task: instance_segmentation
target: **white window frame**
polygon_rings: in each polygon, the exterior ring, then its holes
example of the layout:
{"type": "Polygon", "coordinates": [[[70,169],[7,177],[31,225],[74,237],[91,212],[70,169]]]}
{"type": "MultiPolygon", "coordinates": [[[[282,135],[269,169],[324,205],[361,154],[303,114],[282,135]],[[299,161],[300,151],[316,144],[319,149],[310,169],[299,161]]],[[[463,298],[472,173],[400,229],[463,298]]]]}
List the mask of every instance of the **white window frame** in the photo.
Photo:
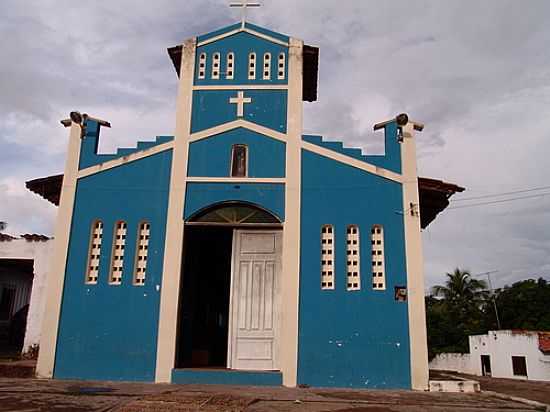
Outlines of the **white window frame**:
{"type": "Polygon", "coordinates": [[[236,143],[232,145],[231,152],[231,156],[230,167],[229,176],[232,177],[248,177],[249,165],[249,150],[248,146],[249,145],[236,143]],[[244,176],[233,176],[234,151],[236,147],[244,147],[245,149],[245,172],[244,176]]]}
{"type": "Polygon", "coordinates": [[[133,282],[134,286],[144,286],[147,274],[148,258],[148,253],[151,229],[151,225],[148,221],[144,220],[137,225],[137,237],[135,258],[134,267],[134,277],[133,282]]]}
{"type": "Polygon", "coordinates": [[[377,224],[372,226],[371,233],[371,242],[372,280],[373,290],[386,290],[386,284],[385,261],[384,238],[384,229],[382,225],[377,224]]]}
{"type": "Polygon", "coordinates": [[[262,70],[263,76],[263,80],[270,80],[271,78],[271,63],[272,59],[271,57],[271,53],[267,52],[265,52],[263,58],[263,65],[262,70]]]}
{"type": "Polygon", "coordinates": [[[248,80],[254,80],[256,79],[257,65],[257,57],[255,52],[251,52],[250,54],[249,52],[248,72],[248,80]]]}
{"type": "Polygon", "coordinates": [[[233,52],[229,52],[226,56],[226,79],[231,80],[235,79],[234,78],[235,66],[235,55],[233,52]]]}
{"type": "Polygon", "coordinates": [[[124,266],[124,258],[126,245],[128,225],[124,220],[119,220],[114,224],[113,237],[111,259],[109,279],[109,285],[121,285],[122,281],[124,266]]]}
{"type": "Polygon", "coordinates": [[[361,290],[360,265],[360,233],[358,225],[353,224],[347,226],[346,233],[346,242],[347,276],[347,290],[350,291],[361,290]]]}
{"type": "Polygon", "coordinates": [[[207,54],[204,52],[202,52],[199,57],[198,77],[198,79],[205,79],[206,77],[206,70],[207,54]]]}
{"type": "Polygon", "coordinates": [[[212,63],[211,78],[215,80],[221,79],[220,78],[221,56],[221,55],[218,51],[212,55],[212,63]]]}
{"type": "Polygon", "coordinates": [[[285,77],[286,71],[286,55],[284,52],[280,52],[278,57],[278,61],[277,72],[278,73],[277,78],[279,80],[284,80],[286,76],[285,77]]]}
{"type": "Polygon", "coordinates": [[[325,224],[321,226],[320,251],[320,259],[321,267],[320,280],[322,290],[335,290],[335,273],[334,269],[335,265],[335,256],[334,237],[335,239],[334,230],[334,226],[329,224],[325,224]]]}
{"type": "Polygon", "coordinates": [[[88,284],[97,284],[99,275],[103,229],[103,221],[97,219],[92,222],[90,233],[90,237],[88,251],[88,257],[87,261],[85,283],[88,284]]]}

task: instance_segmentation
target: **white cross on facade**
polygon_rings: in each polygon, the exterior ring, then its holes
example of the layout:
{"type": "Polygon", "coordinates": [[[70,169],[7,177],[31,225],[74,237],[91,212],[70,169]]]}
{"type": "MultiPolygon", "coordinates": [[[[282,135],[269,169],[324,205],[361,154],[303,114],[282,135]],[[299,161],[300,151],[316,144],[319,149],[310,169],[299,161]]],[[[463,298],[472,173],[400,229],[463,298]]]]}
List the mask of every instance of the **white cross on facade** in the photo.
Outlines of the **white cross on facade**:
{"type": "Polygon", "coordinates": [[[243,117],[244,115],[244,104],[252,103],[252,99],[249,97],[245,98],[244,95],[244,91],[238,91],[238,93],[237,97],[231,97],[229,101],[230,104],[237,104],[237,117],[243,117]]]}
{"type": "Polygon", "coordinates": [[[242,9],[241,20],[242,18],[242,28],[244,28],[246,19],[247,8],[252,7],[260,7],[261,5],[260,3],[256,2],[250,2],[247,0],[241,0],[241,2],[236,2],[230,3],[230,7],[237,7],[242,9]]]}

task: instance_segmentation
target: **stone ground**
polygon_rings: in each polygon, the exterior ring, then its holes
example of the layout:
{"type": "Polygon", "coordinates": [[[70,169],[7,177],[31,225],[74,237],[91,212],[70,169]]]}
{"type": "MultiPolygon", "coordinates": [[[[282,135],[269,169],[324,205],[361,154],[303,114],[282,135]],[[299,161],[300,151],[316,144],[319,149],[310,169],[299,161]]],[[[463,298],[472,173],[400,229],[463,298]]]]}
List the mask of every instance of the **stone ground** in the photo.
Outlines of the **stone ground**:
{"type": "Polygon", "coordinates": [[[516,397],[524,398],[540,402],[545,404],[550,405],[550,382],[530,381],[520,381],[513,379],[494,378],[469,375],[458,375],[466,378],[476,380],[480,383],[481,389],[484,391],[492,391],[516,397]]]}
{"type": "Polygon", "coordinates": [[[127,383],[62,381],[15,378],[0,378],[0,411],[36,412],[40,411],[79,412],[127,412],[150,411],[159,412],[180,411],[235,412],[243,411],[258,412],[306,411],[311,412],[380,412],[403,411],[410,412],[451,411],[524,411],[545,410],[514,400],[509,400],[490,393],[468,394],[433,393],[401,391],[302,389],[293,389],[278,387],[247,387],[204,385],[170,385],[127,383]]]}

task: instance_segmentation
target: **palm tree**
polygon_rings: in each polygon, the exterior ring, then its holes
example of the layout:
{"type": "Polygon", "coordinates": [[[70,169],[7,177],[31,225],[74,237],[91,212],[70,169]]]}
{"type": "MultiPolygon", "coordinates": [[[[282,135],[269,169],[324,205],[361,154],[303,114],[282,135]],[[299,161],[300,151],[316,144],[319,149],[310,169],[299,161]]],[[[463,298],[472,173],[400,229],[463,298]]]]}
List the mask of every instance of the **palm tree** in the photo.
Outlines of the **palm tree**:
{"type": "Polygon", "coordinates": [[[487,285],[485,281],[472,278],[472,277],[469,271],[456,268],[453,273],[446,273],[447,279],[445,286],[437,285],[432,288],[432,294],[436,297],[441,297],[452,305],[458,305],[464,307],[472,305],[479,307],[487,296],[487,285]]]}

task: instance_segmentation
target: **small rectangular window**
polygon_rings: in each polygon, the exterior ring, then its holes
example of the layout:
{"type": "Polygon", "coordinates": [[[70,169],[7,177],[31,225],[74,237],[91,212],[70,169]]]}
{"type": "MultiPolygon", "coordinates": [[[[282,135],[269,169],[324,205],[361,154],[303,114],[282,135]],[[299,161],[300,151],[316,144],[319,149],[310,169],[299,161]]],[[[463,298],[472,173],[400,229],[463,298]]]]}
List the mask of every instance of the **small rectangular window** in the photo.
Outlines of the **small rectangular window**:
{"type": "Polygon", "coordinates": [[[249,54],[249,59],[248,78],[249,80],[253,80],[256,79],[256,53],[253,52],[249,54]]]}
{"type": "Polygon", "coordinates": [[[513,372],[514,376],[518,376],[527,377],[527,369],[526,360],[525,356],[512,356],[512,362],[513,372]]]}
{"type": "Polygon", "coordinates": [[[372,281],[373,289],[378,290],[385,290],[386,288],[385,268],[384,247],[384,236],[383,227],[380,225],[373,225],[371,232],[372,260],[372,281]]]}
{"type": "Polygon", "coordinates": [[[234,72],[235,62],[234,53],[230,51],[227,55],[226,68],[226,79],[230,80],[234,79],[234,72]]]}
{"type": "Polygon", "coordinates": [[[323,225],[321,229],[321,289],[326,290],[331,290],[335,288],[334,281],[334,229],[332,225],[323,225]]]}
{"type": "Polygon", "coordinates": [[[231,173],[231,177],[247,177],[247,170],[248,162],[247,155],[248,150],[246,145],[233,145],[232,150],[231,173]]]}
{"type": "Polygon", "coordinates": [[[281,53],[279,54],[278,63],[278,80],[282,80],[285,79],[286,65],[286,57],[285,53],[281,53]]]}
{"type": "Polygon", "coordinates": [[[359,230],[358,225],[348,225],[347,230],[347,290],[360,290],[360,253],[359,230]]]}
{"type": "Polygon", "coordinates": [[[220,53],[215,53],[213,54],[212,63],[212,79],[219,79],[220,77],[220,53]]]}
{"type": "Polygon", "coordinates": [[[124,253],[126,241],[127,226],[124,221],[120,221],[116,223],[115,228],[113,239],[113,243],[111,263],[111,272],[110,276],[109,283],[113,285],[120,285],[122,280],[122,276],[124,257],[124,253]]]}
{"type": "Polygon", "coordinates": [[[270,80],[271,78],[271,54],[269,53],[265,53],[264,56],[264,66],[262,70],[263,70],[263,80],[270,80]]]}
{"type": "Polygon", "coordinates": [[[90,284],[97,284],[99,271],[99,265],[101,252],[101,248],[103,229],[103,223],[100,221],[95,221],[92,225],[89,246],[87,269],[85,283],[90,284]]]}
{"type": "Polygon", "coordinates": [[[199,79],[205,79],[206,69],[206,60],[207,58],[206,53],[201,53],[199,57],[199,61],[198,76],[199,79]]]}
{"type": "Polygon", "coordinates": [[[150,234],[150,224],[146,222],[142,222],[138,228],[138,235],[136,253],[136,258],[134,268],[134,285],[141,286],[145,284],[145,281],[147,268],[148,250],[150,234]]]}

